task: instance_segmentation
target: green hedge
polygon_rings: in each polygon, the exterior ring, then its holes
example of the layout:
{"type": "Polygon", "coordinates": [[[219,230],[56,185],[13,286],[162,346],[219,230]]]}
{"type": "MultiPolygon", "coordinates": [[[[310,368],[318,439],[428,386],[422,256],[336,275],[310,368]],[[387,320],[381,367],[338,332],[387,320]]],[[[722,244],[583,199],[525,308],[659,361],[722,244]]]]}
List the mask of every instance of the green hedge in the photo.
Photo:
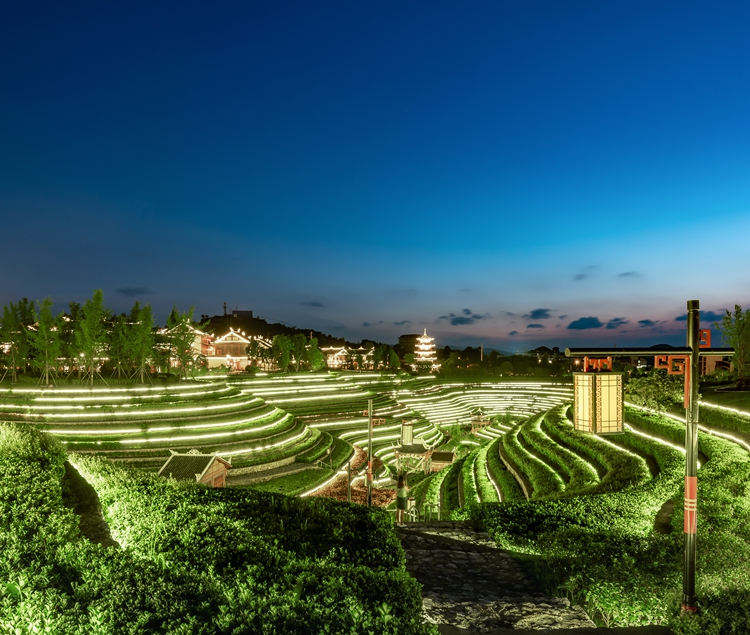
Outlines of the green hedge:
{"type": "MultiPolygon", "coordinates": [[[[660,467],[658,477],[621,491],[566,499],[475,505],[470,510],[473,519],[483,524],[503,547],[536,554],[532,563],[540,580],[551,592],[564,593],[581,604],[602,624],[621,626],[654,623],[669,623],[676,633],[714,635],[746,632],[750,626],[750,614],[746,603],[750,596],[750,489],[750,456],[733,443],[701,433],[699,437],[701,448],[708,460],[699,471],[697,588],[700,615],[685,619],[679,617],[682,570],[682,485],[685,458],[679,451],[653,440],[628,433],[618,436],[618,442],[654,457],[660,467]],[[676,503],[671,534],[653,533],[654,516],[662,504],[672,498],[676,503]]],[[[663,417],[649,416],[640,423],[656,436],[668,438],[684,432],[684,426],[663,417]]]]}
{"type": "Polygon", "coordinates": [[[531,426],[544,415],[534,415],[515,426],[502,437],[503,449],[515,468],[522,472],[529,482],[532,488],[531,498],[536,499],[554,495],[564,491],[564,482],[555,470],[538,458],[530,454],[519,438],[523,427],[531,426]]]}
{"type": "Polygon", "coordinates": [[[499,455],[502,439],[498,438],[489,445],[487,455],[487,464],[490,471],[500,488],[503,501],[521,500],[525,500],[523,492],[518,482],[510,472],[502,461],[499,455]]]}
{"type": "Polygon", "coordinates": [[[547,412],[545,416],[550,432],[555,438],[584,455],[592,457],[595,462],[604,466],[607,471],[600,481],[581,488],[577,491],[567,493],[567,495],[579,493],[601,493],[621,490],[650,480],[651,474],[645,461],[640,457],[622,450],[596,435],[576,432],[565,415],[568,406],[560,406],[547,412]]]}
{"type": "Polygon", "coordinates": [[[495,502],[499,501],[498,493],[490,480],[488,473],[487,459],[489,450],[496,441],[491,441],[484,444],[479,450],[474,466],[475,474],[478,487],[478,491],[481,502],[495,502]]]}
{"type": "Polygon", "coordinates": [[[422,625],[420,587],[406,572],[404,554],[387,514],[381,510],[321,499],[309,500],[232,488],[210,489],[194,484],[178,484],[98,459],[72,455],[71,460],[98,493],[109,527],[122,548],[104,548],[78,536],[78,518],[64,506],[61,483],[65,454],[58,444],[27,426],[0,424],[0,631],[21,635],[46,632],[59,634],[108,633],[135,635],[158,633],[208,635],[262,632],[266,633],[435,634],[436,628],[422,625]]]}
{"type": "Polygon", "coordinates": [[[481,499],[476,485],[476,479],[475,466],[481,447],[473,450],[465,457],[462,468],[462,481],[465,506],[471,502],[478,503],[481,499]]]}

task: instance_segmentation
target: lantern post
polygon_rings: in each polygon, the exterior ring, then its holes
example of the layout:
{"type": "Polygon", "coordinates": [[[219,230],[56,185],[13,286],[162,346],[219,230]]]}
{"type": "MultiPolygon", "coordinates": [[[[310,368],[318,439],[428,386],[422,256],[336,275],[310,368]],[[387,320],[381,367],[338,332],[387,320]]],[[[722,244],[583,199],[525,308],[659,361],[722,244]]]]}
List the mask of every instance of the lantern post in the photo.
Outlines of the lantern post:
{"type": "MultiPolygon", "coordinates": [[[[655,356],[654,367],[663,369],[674,375],[684,375],[684,405],[686,412],[685,452],[686,458],[684,493],[684,546],[683,591],[681,609],[682,613],[694,613],[697,609],[697,599],[695,591],[696,566],[698,442],[700,357],[711,355],[729,356],[734,354],[734,348],[711,348],[710,330],[700,331],[700,313],[698,300],[689,300],[687,304],[687,347],[671,347],[665,350],[634,348],[566,349],[566,357],[584,357],[584,369],[589,365],[587,358],[596,357],[639,356],[655,356]]],[[[604,360],[590,360],[597,362],[600,372],[604,360]]],[[[611,360],[608,365],[611,372],[611,360]]]]}
{"type": "Polygon", "coordinates": [[[368,399],[368,453],[367,476],[367,505],[372,506],[372,495],[373,473],[373,463],[372,436],[373,432],[372,409],[372,399],[368,399]]]}
{"type": "Polygon", "coordinates": [[[684,493],[684,549],[683,594],[681,608],[683,613],[693,613],[697,610],[695,590],[697,520],[697,463],[698,459],[699,375],[700,315],[698,299],[687,302],[687,345],[691,350],[689,370],[686,366],[685,387],[687,400],[686,407],[686,427],[685,440],[686,462],[684,493]]]}

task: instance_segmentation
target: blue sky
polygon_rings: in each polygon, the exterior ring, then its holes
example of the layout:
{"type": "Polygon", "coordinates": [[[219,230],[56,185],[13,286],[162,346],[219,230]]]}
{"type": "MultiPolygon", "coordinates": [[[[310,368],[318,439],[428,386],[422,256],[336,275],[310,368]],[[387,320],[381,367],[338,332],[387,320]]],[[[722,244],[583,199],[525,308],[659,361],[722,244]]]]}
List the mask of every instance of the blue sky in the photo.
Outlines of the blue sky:
{"type": "Polygon", "coordinates": [[[239,3],[18,3],[4,10],[0,29],[0,203],[3,231],[0,303],[50,295],[61,308],[101,287],[110,308],[127,311],[135,299],[151,303],[162,321],[172,305],[206,314],[220,314],[223,302],[269,318],[358,340],[368,338],[394,343],[399,334],[427,329],[441,345],[478,345],[516,351],[544,345],[683,343],[685,301],[698,298],[709,319],[738,303],[750,309],[750,8],[746,3],[650,2],[341,2],[239,3]]]}

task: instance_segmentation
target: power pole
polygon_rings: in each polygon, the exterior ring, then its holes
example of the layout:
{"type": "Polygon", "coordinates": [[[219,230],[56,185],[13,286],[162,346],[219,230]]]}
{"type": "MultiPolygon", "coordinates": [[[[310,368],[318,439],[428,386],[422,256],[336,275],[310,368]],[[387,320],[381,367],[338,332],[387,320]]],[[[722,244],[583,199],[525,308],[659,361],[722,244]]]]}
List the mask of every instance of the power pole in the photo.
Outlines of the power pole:
{"type": "Polygon", "coordinates": [[[373,476],[372,465],[373,461],[372,446],[372,435],[373,431],[372,414],[372,399],[368,399],[368,455],[367,478],[367,505],[372,506],[372,490],[373,476]]]}
{"type": "Polygon", "coordinates": [[[699,390],[699,345],[700,313],[698,300],[687,301],[687,346],[691,348],[690,363],[686,380],[686,434],[685,438],[686,464],[684,495],[684,555],[682,613],[693,613],[697,611],[695,588],[697,512],[697,470],[698,448],[699,390]]]}

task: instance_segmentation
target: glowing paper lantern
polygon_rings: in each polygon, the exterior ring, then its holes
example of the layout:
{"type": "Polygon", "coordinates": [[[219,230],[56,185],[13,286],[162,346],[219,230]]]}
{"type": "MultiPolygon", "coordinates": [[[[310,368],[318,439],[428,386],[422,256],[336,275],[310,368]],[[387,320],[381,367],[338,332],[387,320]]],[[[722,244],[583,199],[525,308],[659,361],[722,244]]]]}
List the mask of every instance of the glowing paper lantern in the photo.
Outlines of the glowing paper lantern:
{"type": "Polygon", "coordinates": [[[573,373],[574,379],[574,429],[581,431],[602,434],[623,432],[623,377],[621,373],[603,372],[589,373],[591,372],[573,373]]]}

